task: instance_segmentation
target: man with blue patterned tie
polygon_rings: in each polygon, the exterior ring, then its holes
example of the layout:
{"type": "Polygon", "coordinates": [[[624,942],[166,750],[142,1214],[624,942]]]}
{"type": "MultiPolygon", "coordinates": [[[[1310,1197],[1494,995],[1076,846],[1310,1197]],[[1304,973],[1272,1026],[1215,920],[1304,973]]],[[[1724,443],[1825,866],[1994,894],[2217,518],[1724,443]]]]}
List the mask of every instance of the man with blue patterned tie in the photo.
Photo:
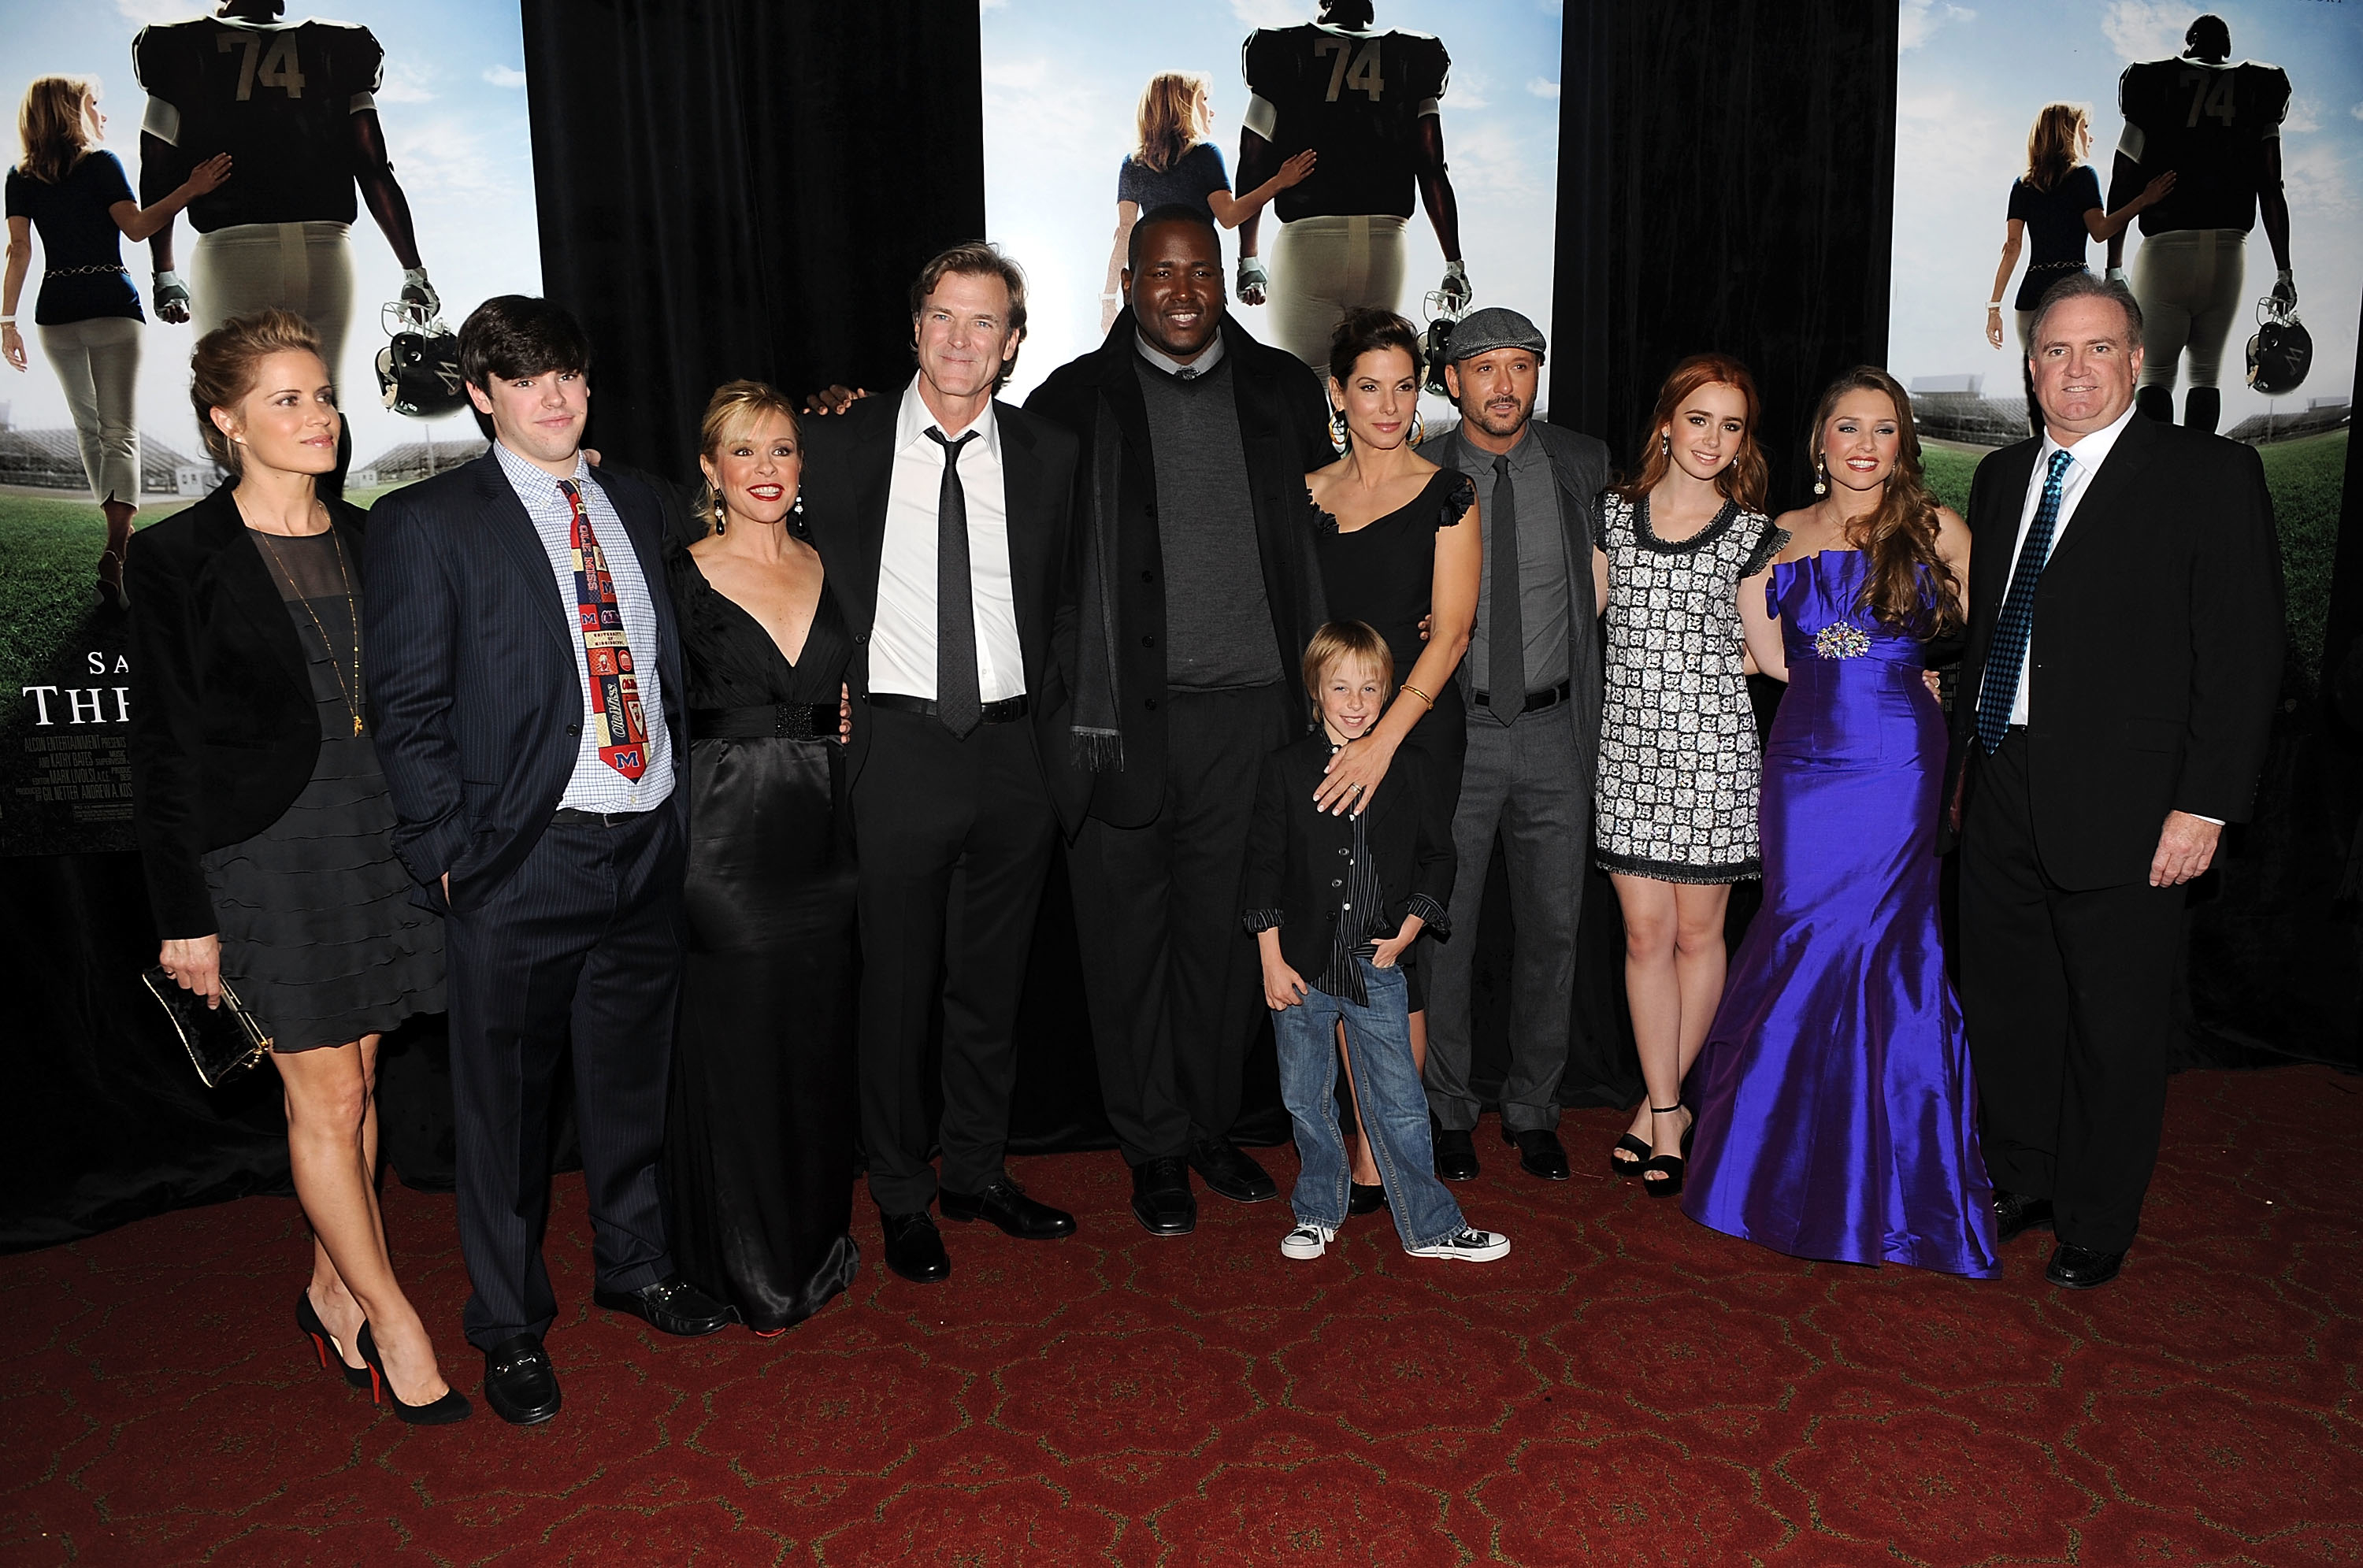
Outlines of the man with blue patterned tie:
{"type": "Polygon", "coordinates": [[[2124,286],[2080,274],[2049,291],[2030,335],[2030,369],[2046,433],[1985,458],[1972,481],[1969,638],[1955,721],[1951,825],[1961,837],[1961,985],[2001,1242],[2047,1224],[2057,1237],[2047,1276],[2063,1288],[2088,1288],[2115,1278],[2135,1233],[2158,1148],[2171,1039],[2170,981],[2182,942],[2185,885],[2213,864],[2224,823],[2247,819],[2255,791],[2280,675],[2284,635],[2272,503],[2252,447],[2132,415],[2142,356],[2141,309],[2124,286]]]}

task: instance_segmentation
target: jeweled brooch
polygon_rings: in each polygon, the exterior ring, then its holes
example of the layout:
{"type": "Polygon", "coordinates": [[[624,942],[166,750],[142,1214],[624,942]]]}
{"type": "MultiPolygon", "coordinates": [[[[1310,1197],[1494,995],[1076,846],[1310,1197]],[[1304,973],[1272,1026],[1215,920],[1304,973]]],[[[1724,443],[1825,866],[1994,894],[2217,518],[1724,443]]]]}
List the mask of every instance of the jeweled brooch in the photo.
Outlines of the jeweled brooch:
{"type": "Polygon", "coordinates": [[[1868,635],[1855,625],[1845,623],[1835,623],[1822,628],[1814,636],[1814,647],[1819,657],[1825,659],[1843,659],[1865,655],[1870,651],[1871,644],[1868,635]]]}

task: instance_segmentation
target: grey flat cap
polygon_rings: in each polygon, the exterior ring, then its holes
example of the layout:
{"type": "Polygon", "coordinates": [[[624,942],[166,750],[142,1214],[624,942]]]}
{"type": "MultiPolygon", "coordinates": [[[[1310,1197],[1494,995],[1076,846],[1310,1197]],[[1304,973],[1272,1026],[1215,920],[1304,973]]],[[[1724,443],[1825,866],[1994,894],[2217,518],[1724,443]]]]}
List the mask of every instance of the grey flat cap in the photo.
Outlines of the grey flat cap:
{"type": "Polygon", "coordinates": [[[1540,331],[1522,314],[1504,307],[1488,306],[1471,312],[1453,326],[1447,347],[1447,362],[1457,363],[1498,348],[1511,348],[1527,349],[1539,356],[1546,350],[1546,340],[1540,331]]]}

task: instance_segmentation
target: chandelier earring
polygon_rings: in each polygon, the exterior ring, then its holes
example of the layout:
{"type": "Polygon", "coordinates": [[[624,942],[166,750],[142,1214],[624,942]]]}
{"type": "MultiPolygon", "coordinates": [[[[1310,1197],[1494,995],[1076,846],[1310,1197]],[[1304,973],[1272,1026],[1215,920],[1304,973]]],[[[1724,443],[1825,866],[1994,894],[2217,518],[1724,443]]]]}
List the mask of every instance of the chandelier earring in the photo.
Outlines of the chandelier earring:
{"type": "Polygon", "coordinates": [[[1813,487],[1814,493],[1817,496],[1826,495],[1828,490],[1827,476],[1825,458],[1817,457],[1815,463],[1815,480],[1813,487]]]}
{"type": "Polygon", "coordinates": [[[712,494],[712,507],[714,521],[714,534],[717,536],[726,535],[727,526],[727,505],[721,493],[717,491],[712,494]]]}
{"type": "Polygon", "coordinates": [[[1349,444],[1348,427],[1343,409],[1335,409],[1329,422],[1329,438],[1334,450],[1342,455],[1347,451],[1349,444]]]}

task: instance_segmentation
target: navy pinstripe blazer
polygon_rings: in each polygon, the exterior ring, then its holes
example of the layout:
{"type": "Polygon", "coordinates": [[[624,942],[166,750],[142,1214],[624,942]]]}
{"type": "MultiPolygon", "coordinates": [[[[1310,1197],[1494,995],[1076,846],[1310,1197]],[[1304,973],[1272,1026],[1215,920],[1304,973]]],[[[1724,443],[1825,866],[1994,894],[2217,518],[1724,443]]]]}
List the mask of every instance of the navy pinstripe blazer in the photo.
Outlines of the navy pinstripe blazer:
{"type": "MultiPolygon", "coordinates": [[[[495,457],[483,458],[387,494],[370,511],[364,665],[378,751],[398,818],[394,845],[429,908],[444,908],[439,878],[450,875],[450,907],[465,910],[515,872],[546,829],[568,784],[578,751],[585,699],[574,659],[574,632],[541,542],[495,457]]],[[[687,811],[685,693],[678,633],[659,551],[665,524],[660,501],[640,480],[603,469],[596,474],[624,524],[656,607],[659,665],[675,775],[674,791],[661,810],[687,811]]]]}

